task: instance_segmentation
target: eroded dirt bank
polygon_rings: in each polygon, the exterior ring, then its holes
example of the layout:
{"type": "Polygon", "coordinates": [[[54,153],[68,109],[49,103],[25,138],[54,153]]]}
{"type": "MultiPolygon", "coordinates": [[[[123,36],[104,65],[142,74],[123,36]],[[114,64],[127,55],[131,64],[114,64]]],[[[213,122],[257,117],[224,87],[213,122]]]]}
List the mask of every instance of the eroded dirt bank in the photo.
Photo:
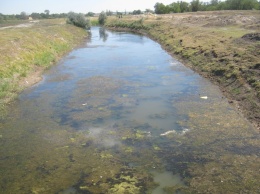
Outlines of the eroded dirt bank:
{"type": "Polygon", "coordinates": [[[259,59],[260,53],[260,11],[217,11],[215,12],[204,12],[162,15],[150,15],[128,16],[119,19],[111,16],[105,26],[117,30],[128,30],[141,33],[148,36],[157,41],[172,55],[194,70],[218,85],[226,96],[234,106],[260,130],[260,63],[259,59]]]}

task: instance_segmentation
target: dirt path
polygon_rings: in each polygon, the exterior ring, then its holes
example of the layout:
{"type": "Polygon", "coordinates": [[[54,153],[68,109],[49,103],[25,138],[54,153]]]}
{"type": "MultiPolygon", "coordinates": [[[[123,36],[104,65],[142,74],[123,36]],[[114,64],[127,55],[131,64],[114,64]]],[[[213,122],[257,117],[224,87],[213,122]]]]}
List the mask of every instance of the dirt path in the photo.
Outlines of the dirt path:
{"type": "Polygon", "coordinates": [[[9,26],[4,27],[0,27],[0,30],[8,29],[13,28],[25,28],[32,27],[34,24],[39,22],[39,20],[33,20],[35,21],[31,21],[28,23],[21,24],[9,26]]]}

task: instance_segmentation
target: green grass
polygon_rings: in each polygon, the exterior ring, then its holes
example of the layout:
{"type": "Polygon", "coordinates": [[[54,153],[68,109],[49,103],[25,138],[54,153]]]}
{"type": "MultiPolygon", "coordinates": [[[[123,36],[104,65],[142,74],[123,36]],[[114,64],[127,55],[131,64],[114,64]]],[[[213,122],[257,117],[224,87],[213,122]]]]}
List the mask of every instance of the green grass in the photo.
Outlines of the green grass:
{"type": "Polygon", "coordinates": [[[21,79],[30,76],[31,74],[36,68],[45,69],[55,63],[59,58],[78,44],[87,36],[87,32],[84,30],[71,25],[66,24],[64,19],[50,19],[48,20],[42,20],[30,27],[22,28],[11,28],[0,30],[0,42],[1,46],[0,51],[0,107],[4,107],[8,103],[13,100],[18,93],[23,90],[23,86],[19,83],[21,79]]]}
{"type": "Polygon", "coordinates": [[[91,26],[98,26],[99,25],[98,18],[99,17],[90,17],[89,20],[90,18],[91,26]]]}

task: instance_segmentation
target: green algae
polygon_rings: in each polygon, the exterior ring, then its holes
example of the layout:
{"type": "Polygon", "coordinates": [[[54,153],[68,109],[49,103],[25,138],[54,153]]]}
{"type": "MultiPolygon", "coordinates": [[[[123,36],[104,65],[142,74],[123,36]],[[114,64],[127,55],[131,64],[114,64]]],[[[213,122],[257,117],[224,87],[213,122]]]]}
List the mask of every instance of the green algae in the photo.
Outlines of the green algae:
{"type": "Polygon", "coordinates": [[[166,136],[169,140],[181,143],[181,151],[178,147],[170,146],[174,150],[168,154],[168,149],[160,151],[167,155],[165,160],[169,160],[171,165],[178,165],[178,168],[172,168],[173,171],[178,172],[182,175],[187,186],[166,188],[166,191],[172,192],[191,193],[197,192],[208,193],[228,192],[233,193],[242,192],[256,192],[260,189],[255,180],[260,180],[258,170],[260,161],[256,150],[260,147],[257,131],[238,115],[234,109],[230,109],[227,101],[221,98],[211,96],[208,101],[196,100],[191,102],[184,99],[174,98],[173,107],[177,108],[179,114],[188,114],[188,119],[179,122],[181,127],[191,129],[183,135],[166,136]],[[175,103],[176,99],[178,99],[178,104],[175,103]],[[187,151],[184,155],[183,150],[187,151]]]}
{"type": "MultiPolygon", "coordinates": [[[[102,128],[95,127],[77,131],[70,125],[62,125],[54,120],[48,120],[48,128],[46,128],[46,116],[44,122],[39,121],[37,125],[37,134],[28,134],[32,131],[17,131],[12,134],[1,133],[1,140],[10,139],[15,140],[28,135],[28,139],[34,146],[33,152],[29,146],[23,145],[27,152],[20,150],[21,155],[17,154],[12,162],[19,168],[2,170],[2,174],[10,173],[4,177],[8,180],[13,178],[15,183],[9,189],[21,193],[48,193],[57,192],[73,185],[79,191],[98,193],[105,191],[109,193],[142,193],[156,188],[148,169],[164,169],[165,164],[173,173],[180,173],[186,185],[177,185],[163,188],[166,193],[183,193],[206,192],[216,193],[219,191],[240,192],[256,191],[260,188],[256,184],[260,177],[257,172],[259,162],[258,152],[259,142],[255,135],[257,134],[246,121],[241,120],[234,109],[227,109],[227,102],[218,97],[211,97],[206,101],[194,96],[196,100],[191,102],[189,98],[178,98],[179,92],[173,99],[173,105],[179,114],[187,114],[184,120],[179,120],[179,126],[183,129],[190,129],[185,133],[180,131],[163,137],[154,135],[149,131],[153,128],[148,124],[133,121],[124,123],[119,122],[113,125],[102,128]],[[22,162],[18,164],[14,163],[19,157],[22,162]],[[19,184],[20,176],[24,176],[23,182],[19,184]],[[159,142],[163,139],[167,144],[159,142]],[[150,180],[146,182],[140,181],[144,179],[150,180]],[[111,148],[118,146],[116,151],[111,148]],[[223,113],[228,113],[228,117],[223,113]],[[26,185],[25,189],[22,184],[26,185]],[[26,172],[34,172],[29,174],[26,172]]],[[[105,99],[112,98],[118,88],[110,83],[114,92],[108,95],[106,90],[105,98],[95,99],[96,112],[92,112],[98,116],[91,116],[89,120],[92,121],[98,118],[106,118],[110,116],[99,112],[111,112],[105,99]]],[[[70,118],[77,121],[86,121],[88,113],[73,113],[70,118]]],[[[55,114],[50,110],[51,105],[46,101],[45,112],[40,111],[36,114],[55,114]]],[[[25,126],[21,128],[29,129],[30,123],[26,120],[19,124],[25,126]]],[[[162,119],[170,114],[162,113],[163,116],[154,115],[162,119]]],[[[122,97],[120,99],[130,99],[130,96],[122,97]]],[[[87,108],[86,111],[90,111],[95,108],[87,108]]],[[[10,156],[15,153],[10,149],[10,156]]],[[[5,188],[6,192],[10,184],[9,184],[5,188]]],[[[100,88],[97,93],[102,93],[100,88]]],[[[56,98],[55,93],[51,98],[56,98]]],[[[81,105],[82,109],[86,107],[81,105]]],[[[46,98],[43,94],[42,98],[46,98]]]]}

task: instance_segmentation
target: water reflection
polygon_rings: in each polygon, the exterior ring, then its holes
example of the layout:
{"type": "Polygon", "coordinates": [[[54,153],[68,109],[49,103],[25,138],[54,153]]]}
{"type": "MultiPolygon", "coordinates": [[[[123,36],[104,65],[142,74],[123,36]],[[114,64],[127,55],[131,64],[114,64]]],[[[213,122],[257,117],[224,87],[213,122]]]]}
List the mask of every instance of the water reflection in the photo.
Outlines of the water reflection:
{"type": "Polygon", "coordinates": [[[107,34],[109,33],[107,33],[105,28],[99,28],[99,35],[101,40],[102,38],[103,42],[107,42],[106,41],[109,35],[107,34]]]}

